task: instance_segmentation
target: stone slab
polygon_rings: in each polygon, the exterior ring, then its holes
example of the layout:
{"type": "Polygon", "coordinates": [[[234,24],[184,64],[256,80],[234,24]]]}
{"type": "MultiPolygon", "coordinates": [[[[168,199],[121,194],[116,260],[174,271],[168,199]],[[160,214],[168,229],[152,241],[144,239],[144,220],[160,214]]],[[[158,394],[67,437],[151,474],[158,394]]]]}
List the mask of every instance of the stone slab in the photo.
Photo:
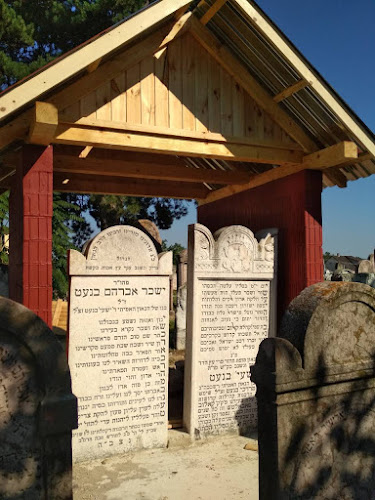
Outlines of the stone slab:
{"type": "Polygon", "coordinates": [[[224,228],[213,235],[204,226],[197,224],[189,227],[189,267],[187,316],[188,320],[185,371],[184,410],[184,424],[192,436],[199,437],[236,430],[244,433],[256,428],[257,422],[255,387],[250,380],[250,366],[254,363],[259,344],[265,338],[272,334],[270,317],[274,318],[275,301],[271,299],[271,289],[274,276],[274,253],[275,237],[268,233],[258,242],[250,230],[242,226],[224,228]]]}
{"type": "Polygon", "coordinates": [[[70,290],[69,325],[69,361],[72,372],[72,383],[78,399],[79,428],[73,433],[73,454],[74,462],[113,455],[136,449],[167,446],[167,407],[169,288],[170,278],[167,271],[172,272],[172,253],[158,255],[154,252],[151,240],[138,229],[121,226],[108,230],[110,240],[101,233],[86,250],[87,258],[74,252],[70,290]],[[108,268],[109,275],[96,276],[97,267],[101,269],[108,268]],[[94,259],[96,263],[93,276],[88,275],[94,259]],[[122,274],[112,275],[113,269],[121,267],[122,274]],[[75,276],[77,270],[83,273],[75,276]],[[103,252],[103,248],[111,251],[103,252]],[[127,275],[124,266],[128,268],[127,275]]]}

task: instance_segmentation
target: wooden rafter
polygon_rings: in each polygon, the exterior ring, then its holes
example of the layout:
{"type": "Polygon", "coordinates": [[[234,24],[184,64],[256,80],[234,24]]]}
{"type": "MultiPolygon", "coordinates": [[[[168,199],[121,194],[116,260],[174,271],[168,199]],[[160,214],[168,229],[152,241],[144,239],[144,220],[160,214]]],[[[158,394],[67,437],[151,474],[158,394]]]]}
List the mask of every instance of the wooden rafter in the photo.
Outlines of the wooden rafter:
{"type": "Polygon", "coordinates": [[[342,173],[338,167],[332,167],[324,170],[324,174],[333,185],[336,185],[341,188],[345,188],[347,186],[347,182],[348,180],[344,174],[342,173]]]}
{"type": "Polygon", "coordinates": [[[191,168],[184,166],[177,166],[163,165],[161,156],[161,163],[153,164],[147,163],[122,160],[112,160],[106,163],[101,159],[94,158],[90,157],[85,159],[78,158],[68,155],[54,154],[54,172],[65,172],[67,175],[71,173],[98,175],[103,177],[110,176],[144,179],[154,179],[184,182],[198,182],[216,184],[240,184],[248,182],[252,174],[235,171],[227,171],[199,168],[191,168]]]}
{"type": "Polygon", "coordinates": [[[357,147],[354,143],[345,141],[312,154],[305,156],[302,163],[298,165],[286,165],[266,171],[253,177],[247,184],[232,186],[227,186],[212,192],[208,194],[207,198],[201,204],[212,202],[246,190],[251,189],[293,174],[305,169],[322,170],[329,167],[338,166],[350,158],[354,161],[358,156],[358,152],[357,147]]]}
{"type": "Polygon", "coordinates": [[[299,80],[294,84],[286,88],[282,91],[273,97],[273,100],[278,103],[293,95],[309,85],[309,84],[310,83],[305,80],[299,80]]]}
{"type": "Polygon", "coordinates": [[[297,124],[292,119],[287,113],[282,110],[269,94],[231,53],[210,31],[206,26],[204,26],[193,16],[190,21],[191,33],[217,61],[257,103],[261,107],[270,115],[273,120],[277,123],[297,142],[303,147],[305,151],[310,152],[317,150],[317,146],[297,124]]]}
{"type": "Polygon", "coordinates": [[[228,0],[216,0],[213,4],[206,12],[199,21],[204,25],[206,25],[212,18],[221,8],[228,0]]]}
{"type": "Polygon", "coordinates": [[[85,194],[108,194],[132,196],[157,197],[164,197],[180,199],[204,199],[209,191],[203,184],[191,183],[178,183],[174,182],[150,180],[146,181],[120,177],[105,178],[92,175],[88,175],[74,174],[68,175],[57,171],[54,175],[54,190],[61,192],[73,192],[85,194]]]}
{"type": "Polygon", "coordinates": [[[16,110],[36,99],[44,93],[49,92],[58,85],[77,74],[101,57],[107,56],[110,52],[118,49],[128,43],[142,32],[155,26],[183,7],[189,5],[190,0],[164,0],[160,9],[160,3],[155,4],[137,15],[120,24],[108,32],[83,46],[79,49],[71,52],[68,56],[63,57],[34,76],[7,92],[1,99],[0,120],[8,116],[16,110]]]}

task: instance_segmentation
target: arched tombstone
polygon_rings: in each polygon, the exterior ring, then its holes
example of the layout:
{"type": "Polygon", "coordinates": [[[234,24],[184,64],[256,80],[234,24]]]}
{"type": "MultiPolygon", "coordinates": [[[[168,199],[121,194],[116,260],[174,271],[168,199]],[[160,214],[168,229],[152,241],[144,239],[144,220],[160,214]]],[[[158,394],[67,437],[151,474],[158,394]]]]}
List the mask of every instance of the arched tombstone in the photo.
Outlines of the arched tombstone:
{"type": "Polygon", "coordinates": [[[70,293],[69,298],[69,362],[72,374],[72,385],[78,400],[78,429],[73,434],[73,460],[78,461],[99,458],[143,448],[164,447],[168,441],[168,357],[169,335],[169,282],[172,271],[172,252],[158,253],[151,239],[140,229],[126,225],[111,227],[98,234],[85,247],[84,255],[72,249],[69,254],[70,293]]]}
{"type": "Polygon", "coordinates": [[[0,298],[0,477],[0,498],[5,500],[30,499],[68,500],[72,498],[72,462],[71,443],[72,429],[77,426],[77,401],[71,390],[71,381],[65,353],[55,336],[45,323],[32,312],[21,305],[5,298],[0,298]]]}
{"type": "Polygon", "coordinates": [[[259,499],[334,499],[357,500],[374,498],[375,478],[375,290],[368,286],[357,283],[337,282],[326,282],[314,285],[304,290],[290,305],[285,315],[281,326],[280,337],[264,340],[260,346],[255,366],[252,369],[252,380],[257,384],[259,452],[259,499]]]}

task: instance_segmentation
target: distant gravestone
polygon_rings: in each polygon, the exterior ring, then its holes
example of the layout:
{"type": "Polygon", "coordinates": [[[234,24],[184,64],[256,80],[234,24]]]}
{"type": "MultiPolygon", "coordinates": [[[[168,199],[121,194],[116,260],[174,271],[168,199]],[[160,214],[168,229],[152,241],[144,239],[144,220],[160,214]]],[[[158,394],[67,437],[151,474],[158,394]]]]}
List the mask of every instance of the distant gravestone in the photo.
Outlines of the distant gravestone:
{"type": "Polygon", "coordinates": [[[187,288],[186,283],[178,289],[177,296],[176,319],[176,331],[177,329],[176,338],[176,346],[178,350],[184,350],[186,345],[186,320],[187,298],[187,288]]]}
{"type": "Polygon", "coordinates": [[[257,385],[259,424],[258,428],[259,446],[259,496],[260,500],[279,499],[326,499],[365,500],[374,498],[375,484],[375,377],[374,373],[375,339],[375,290],[363,284],[326,282],[314,285],[304,290],[290,305],[283,319],[280,337],[264,340],[260,347],[256,364],[252,369],[252,379],[257,385]]]}
{"type": "Polygon", "coordinates": [[[275,239],[269,232],[259,242],[250,230],[242,226],[233,226],[222,229],[213,236],[207,228],[199,224],[189,226],[189,245],[187,329],[185,371],[184,408],[184,423],[191,435],[196,437],[236,430],[245,432],[256,427],[257,420],[254,384],[250,382],[250,365],[254,363],[259,344],[265,338],[272,334],[274,312],[275,302],[271,297],[272,280],[274,279],[275,239]]]}
{"type": "Polygon", "coordinates": [[[73,435],[73,459],[77,461],[121,453],[135,449],[167,446],[167,401],[169,302],[169,277],[172,271],[172,253],[158,254],[150,238],[139,229],[129,226],[116,226],[103,231],[91,241],[84,255],[72,250],[69,255],[70,293],[69,336],[69,363],[71,368],[73,389],[78,398],[79,428],[73,435]]]}
{"type": "Polygon", "coordinates": [[[71,432],[77,423],[77,402],[71,391],[70,375],[64,351],[53,333],[41,319],[24,307],[7,299],[0,298],[0,443],[0,498],[4,500],[29,499],[64,500],[72,499],[72,467],[71,432]]]}

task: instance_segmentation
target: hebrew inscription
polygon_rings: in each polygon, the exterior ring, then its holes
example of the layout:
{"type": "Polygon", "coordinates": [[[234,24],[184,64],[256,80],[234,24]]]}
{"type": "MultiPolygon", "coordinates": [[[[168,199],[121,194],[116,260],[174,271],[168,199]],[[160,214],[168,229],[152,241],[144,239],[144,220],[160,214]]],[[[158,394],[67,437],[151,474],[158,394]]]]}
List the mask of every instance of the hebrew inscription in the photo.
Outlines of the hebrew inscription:
{"type": "MultiPolygon", "coordinates": [[[[169,275],[153,276],[85,276],[71,277],[70,332],[69,355],[73,385],[78,401],[78,429],[73,435],[73,456],[76,461],[94,457],[101,457],[125,452],[134,449],[165,446],[167,439],[167,416],[169,297],[169,275]]],[[[146,251],[152,254],[147,244],[146,251]]],[[[134,270],[135,264],[130,262],[134,270]]]]}
{"type": "Polygon", "coordinates": [[[269,336],[270,328],[271,282],[273,278],[274,238],[269,234],[258,242],[250,230],[241,226],[232,226],[219,231],[213,237],[206,227],[197,224],[189,228],[189,255],[193,255],[189,262],[188,293],[188,329],[185,384],[184,420],[189,432],[197,437],[238,429],[242,433],[257,426],[257,411],[255,397],[255,385],[250,382],[250,365],[254,364],[259,345],[263,339],[269,336]]]}

